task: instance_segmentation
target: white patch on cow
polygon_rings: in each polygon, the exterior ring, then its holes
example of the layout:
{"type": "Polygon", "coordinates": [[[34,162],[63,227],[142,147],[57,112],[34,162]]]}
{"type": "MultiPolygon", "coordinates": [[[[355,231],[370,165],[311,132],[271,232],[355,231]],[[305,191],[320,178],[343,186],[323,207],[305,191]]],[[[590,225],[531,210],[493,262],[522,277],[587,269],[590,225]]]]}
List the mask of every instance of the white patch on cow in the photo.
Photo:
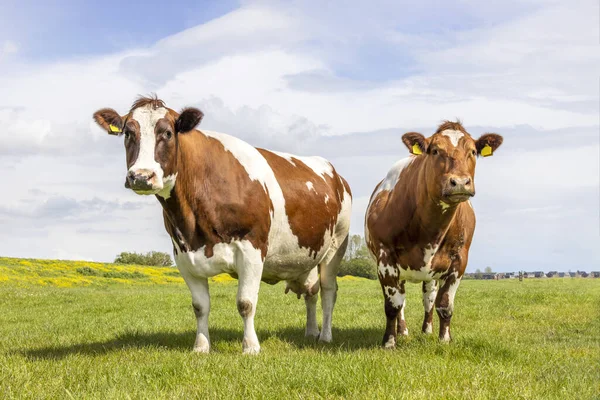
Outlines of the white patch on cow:
{"type": "Polygon", "coordinates": [[[435,244],[429,244],[423,249],[424,253],[423,263],[423,267],[430,271],[432,264],[433,258],[438,250],[439,246],[435,244]]]}
{"type": "Polygon", "coordinates": [[[163,183],[164,185],[162,190],[156,194],[162,197],[166,200],[166,199],[170,198],[173,187],[174,188],[177,176],[177,173],[169,175],[163,179],[163,183]]]}
{"type": "Polygon", "coordinates": [[[402,170],[412,163],[412,162],[416,157],[411,155],[410,157],[402,159],[396,162],[388,172],[385,179],[379,184],[376,190],[371,197],[367,210],[370,208],[373,201],[377,196],[381,192],[386,191],[390,191],[394,189],[399,179],[402,170]]]}
{"type": "Polygon", "coordinates": [[[292,159],[293,156],[294,158],[297,157],[291,154],[275,151],[269,150],[273,153],[285,159],[289,162],[294,166],[296,166],[295,162],[292,159]]]}
{"type": "Polygon", "coordinates": [[[451,338],[450,335],[449,328],[447,325],[444,330],[443,336],[440,339],[441,341],[446,343],[450,342],[451,338]]]}
{"type": "Polygon", "coordinates": [[[376,199],[378,194],[384,191],[390,191],[394,189],[399,179],[402,170],[412,163],[416,156],[410,156],[396,162],[388,172],[385,179],[378,185],[375,191],[370,198],[365,215],[364,228],[365,239],[368,244],[370,241],[370,234],[368,226],[368,220],[369,212],[375,198],[376,199]]]}
{"type": "MultiPolygon", "coordinates": [[[[206,248],[204,246],[195,251],[183,252],[179,247],[176,241],[172,239],[174,245],[177,250],[175,257],[176,263],[179,269],[185,268],[188,273],[193,277],[206,278],[214,276],[221,273],[230,273],[234,272],[235,264],[235,255],[240,247],[241,243],[237,241],[229,243],[219,243],[213,246],[213,255],[210,257],[206,257],[205,252],[206,248]]],[[[182,276],[185,276],[182,271],[182,276]]]]}
{"type": "Polygon", "coordinates": [[[384,345],[384,348],[387,349],[391,349],[395,348],[396,342],[394,337],[392,336],[390,336],[384,345]]]}
{"type": "Polygon", "coordinates": [[[408,336],[409,332],[408,333],[408,329],[406,326],[405,315],[406,301],[406,297],[404,294],[404,300],[402,306],[402,307],[400,310],[399,316],[400,320],[405,322],[405,328],[402,332],[398,332],[398,334],[405,336],[408,336]]]}
{"type": "Polygon", "coordinates": [[[163,190],[163,171],[161,165],[154,159],[156,141],[155,130],[156,123],[168,113],[167,109],[162,107],[155,109],[150,104],[146,106],[137,108],[133,112],[131,118],[137,121],[140,127],[140,135],[139,152],[137,158],[134,163],[129,169],[130,172],[135,172],[143,169],[151,171],[156,175],[154,189],[163,190]]]}
{"type": "Polygon", "coordinates": [[[384,278],[387,274],[388,275],[392,277],[397,277],[398,275],[398,270],[396,267],[392,266],[383,265],[379,264],[378,267],[379,274],[384,278]]]}
{"type": "Polygon", "coordinates": [[[306,185],[309,191],[311,190],[315,191],[316,194],[316,190],[315,190],[312,182],[308,181],[307,180],[306,185]]]}
{"type": "Polygon", "coordinates": [[[441,206],[442,210],[442,214],[444,214],[450,206],[450,205],[442,201],[440,201],[439,204],[441,206]]]}
{"type": "Polygon", "coordinates": [[[326,174],[333,179],[333,168],[330,162],[323,158],[318,156],[298,156],[282,152],[274,151],[270,151],[273,153],[287,160],[295,166],[293,159],[299,160],[312,170],[316,174],[320,176],[324,179],[326,174]]]}
{"type": "Polygon", "coordinates": [[[433,328],[432,323],[428,322],[427,321],[426,326],[424,332],[424,333],[429,334],[431,334],[433,332],[433,328]]]}
{"type": "Polygon", "coordinates": [[[432,261],[439,247],[438,245],[428,244],[423,250],[424,254],[423,259],[423,263],[420,269],[416,270],[400,266],[396,269],[399,271],[399,279],[408,281],[413,283],[424,282],[429,282],[435,279],[438,279],[442,272],[434,273],[432,269],[432,261]]]}
{"type": "Polygon", "coordinates": [[[404,303],[405,297],[406,296],[401,293],[399,289],[394,287],[388,286],[384,286],[384,291],[385,295],[389,300],[392,306],[396,308],[397,308],[401,307],[404,303]],[[390,296],[390,292],[392,293],[390,296]]]}
{"type": "Polygon", "coordinates": [[[326,194],[324,200],[326,205],[327,203],[328,205],[329,199],[329,198],[328,194],[326,194]]]}
{"type": "Polygon", "coordinates": [[[464,133],[460,131],[454,130],[444,130],[441,134],[448,137],[450,140],[453,146],[455,147],[458,145],[459,141],[464,135],[464,133]]]}

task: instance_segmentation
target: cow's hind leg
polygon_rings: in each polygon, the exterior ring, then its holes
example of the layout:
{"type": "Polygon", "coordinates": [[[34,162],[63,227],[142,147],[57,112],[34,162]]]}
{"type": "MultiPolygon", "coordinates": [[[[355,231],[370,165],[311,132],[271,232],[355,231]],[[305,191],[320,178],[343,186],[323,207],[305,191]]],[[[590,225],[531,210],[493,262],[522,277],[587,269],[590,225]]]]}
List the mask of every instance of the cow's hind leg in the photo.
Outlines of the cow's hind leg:
{"type": "Polygon", "coordinates": [[[340,264],[345,253],[348,242],[348,236],[346,236],[343,242],[333,255],[333,257],[329,257],[320,264],[320,277],[321,299],[323,314],[322,330],[318,339],[323,342],[331,342],[332,338],[332,316],[337,294],[337,275],[340,264]]]}
{"type": "Polygon", "coordinates": [[[438,289],[437,283],[436,279],[428,282],[423,282],[422,287],[423,295],[424,317],[422,328],[422,332],[426,334],[431,334],[433,331],[433,324],[432,326],[433,318],[434,310],[433,310],[438,289]]]}
{"type": "Polygon", "coordinates": [[[244,354],[256,354],[260,352],[260,345],[254,327],[254,321],[257,305],[258,295],[262,273],[263,265],[260,251],[257,250],[253,249],[243,249],[236,259],[238,278],[237,307],[239,313],[243,320],[244,326],[244,336],[242,344],[244,354]]]}
{"type": "MultiPolygon", "coordinates": [[[[401,325],[397,320],[401,315],[401,311],[405,303],[405,281],[400,281],[395,277],[388,277],[384,280],[380,281],[384,297],[384,308],[386,316],[386,331],[385,331],[382,343],[384,348],[390,349],[394,348],[396,344],[397,330],[401,325]]],[[[406,326],[404,321],[404,327],[406,326]]]]}
{"type": "Polygon", "coordinates": [[[453,313],[454,303],[454,298],[458,287],[460,283],[460,278],[457,278],[456,274],[452,273],[442,280],[440,280],[440,287],[436,297],[435,303],[436,309],[440,322],[439,339],[443,342],[449,342],[451,339],[450,328],[450,324],[453,313]]]}

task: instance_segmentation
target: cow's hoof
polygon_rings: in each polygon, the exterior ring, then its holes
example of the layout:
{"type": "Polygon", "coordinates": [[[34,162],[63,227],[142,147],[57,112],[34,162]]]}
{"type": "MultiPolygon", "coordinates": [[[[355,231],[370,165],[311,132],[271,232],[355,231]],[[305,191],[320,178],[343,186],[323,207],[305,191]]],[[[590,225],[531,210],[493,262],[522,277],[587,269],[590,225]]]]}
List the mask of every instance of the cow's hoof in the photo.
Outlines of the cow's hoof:
{"type": "Polygon", "coordinates": [[[396,345],[396,341],[394,337],[389,337],[388,340],[383,343],[383,348],[387,350],[391,350],[395,349],[396,345]]]}
{"type": "Polygon", "coordinates": [[[194,347],[193,350],[194,353],[208,354],[210,352],[210,348],[207,346],[201,347],[203,346],[197,346],[199,347],[194,347]]]}
{"type": "Polygon", "coordinates": [[[319,342],[328,343],[329,343],[332,341],[332,337],[331,333],[329,333],[321,332],[319,336],[319,342]]]}
{"type": "Polygon", "coordinates": [[[196,341],[193,348],[193,352],[198,353],[209,353],[210,351],[210,345],[208,340],[203,334],[199,334],[196,339],[196,341]]]}
{"type": "Polygon", "coordinates": [[[315,339],[319,338],[320,332],[318,329],[307,329],[305,332],[305,337],[315,339]]]}
{"type": "Polygon", "coordinates": [[[260,346],[258,342],[250,342],[249,340],[245,339],[243,341],[243,354],[248,354],[252,355],[259,354],[260,352],[260,346]]]}
{"type": "Polygon", "coordinates": [[[403,331],[399,332],[399,335],[404,336],[405,336],[405,337],[409,335],[408,329],[406,327],[403,331]]]}
{"type": "Polygon", "coordinates": [[[427,334],[428,335],[433,333],[433,327],[431,323],[428,323],[423,326],[422,331],[423,334],[427,334]]]}
{"type": "Polygon", "coordinates": [[[243,348],[243,354],[254,355],[256,355],[260,353],[260,346],[254,346],[250,347],[247,347],[243,348]]]}

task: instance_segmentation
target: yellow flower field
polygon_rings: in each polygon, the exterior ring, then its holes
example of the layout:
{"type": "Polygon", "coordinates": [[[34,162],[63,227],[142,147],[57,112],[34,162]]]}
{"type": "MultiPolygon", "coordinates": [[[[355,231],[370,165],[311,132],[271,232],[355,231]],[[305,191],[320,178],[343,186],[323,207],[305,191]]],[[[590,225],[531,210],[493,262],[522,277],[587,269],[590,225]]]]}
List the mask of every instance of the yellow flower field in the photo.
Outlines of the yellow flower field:
{"type": "MultiPolygon", "coordinates": [[[[80,286],[103,286],[112,284],[141,285],[168,284],[180,284],[184,282],[176,267],[154,267],[134,265],[123,265],[83,261],[23,259],[0,257],[0,285],[7,284],[23,286],[75,287],[80,286]]],[[[232,283],[236,280],[225,273],[211,278],[211,282],[218,283],[232,283]]],[[[365,279],[348,276],[338,279],[347,280],[362,280],[365,279]]]]}

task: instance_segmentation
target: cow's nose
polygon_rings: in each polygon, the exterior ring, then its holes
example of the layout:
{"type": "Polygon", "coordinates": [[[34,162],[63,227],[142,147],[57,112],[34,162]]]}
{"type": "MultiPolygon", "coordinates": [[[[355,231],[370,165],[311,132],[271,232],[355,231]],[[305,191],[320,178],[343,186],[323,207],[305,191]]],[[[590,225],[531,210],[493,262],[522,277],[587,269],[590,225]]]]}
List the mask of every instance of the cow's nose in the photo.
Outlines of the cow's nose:
{"type": "Polygon", "coordinates": [[[143,169],[137,170],[129,171],[127,175],[127,181],[131,189],[138,190],[151,190],[153,185],[151,181],[156,175],[154,171],[143,169]]]}
{"type": "Polygon", "coordinates": [[[450,186],[453,187],[469,187],[471,184],[471,178],[469,177],[455,177],[455,176],[450,178],[450,186]]]}

